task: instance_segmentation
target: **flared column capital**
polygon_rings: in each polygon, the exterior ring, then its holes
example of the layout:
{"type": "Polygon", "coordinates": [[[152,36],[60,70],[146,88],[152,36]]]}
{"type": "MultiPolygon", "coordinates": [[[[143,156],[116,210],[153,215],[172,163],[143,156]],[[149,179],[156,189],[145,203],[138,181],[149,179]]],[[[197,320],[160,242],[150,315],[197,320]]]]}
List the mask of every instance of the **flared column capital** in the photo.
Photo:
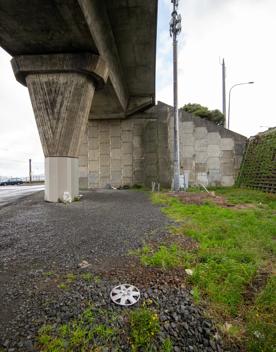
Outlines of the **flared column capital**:
{"type": "Polygon", "coordinates": [[[69,53],[64,53],[60,54],[34,55],[27,55],[15,56],[11,61],[13,71],[17,81],[26,86],[27,85],[26,78],[29,75],[38,74],[61,73],[77,73],[85,76],[93,81],[96,89],[103,87],[107,80],[109,72],[105,61],[99,56],[94,54],[88,53],[75,54],[69,53]]]}

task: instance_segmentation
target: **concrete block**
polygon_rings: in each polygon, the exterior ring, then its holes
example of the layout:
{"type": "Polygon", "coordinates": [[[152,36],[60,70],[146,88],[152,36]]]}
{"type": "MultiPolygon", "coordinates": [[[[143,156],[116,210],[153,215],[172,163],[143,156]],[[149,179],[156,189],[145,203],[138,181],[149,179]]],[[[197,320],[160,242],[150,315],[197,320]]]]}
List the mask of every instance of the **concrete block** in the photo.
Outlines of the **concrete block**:
{"type": "Polygon", "coordinates": [[[87,143],[82,143],[80,147],[79,155],[81,156],[85,156],[86,155],[87,157],[88,151],[88,143],[86,142],[87,143]]]}
{"type": "Polygon", "coordinates": [[[111,137],[111,149],[116,148],[121,148],[121,138],[119,137],[111,137]]]}
{"type": "Polygon", "coordinates": [[[122,131],[121,137],[123,142],[132,142],[132,132],[130,131],[122,131]]]}
{"type": "Polygon", "coordinates": [[[195,130],[194,134],[195,138],[195,139],[199,140],[204,139],[206,138],[207,140],[207,136],[208,132],[206,127],[196,127],[195,130]]]}
{"type": "Polygon", "coordinates": [[[120,159],[122,158],[122,154],[121,149],[117,149],[113,148],[112,150],[111,148],[111,154],[110,152],[111,159],[120,159]]]}
{"type": "Polygon", "coordinates": [[[214,169],[209,169],[208,174],[208,184],[212,186],[219,186],[221,182],[221,175],[222,177],[220,170],[214,169]]]}
{"type": "Polygon", "coordinates": [[[111,184],[114,185],[114,183],[121,184],[122,177],[122,173],[121,170],[119,171],[111,171],[111,184]]]}
{"type": "Polygon", "coordinates": [[[202,151],[204,152],[196,152],[195,157],[195,162],[198,163],[203,163],[207,162],[208,156],[208,155],[207,151],[202,151]]]}
{"type": "Polygon", "coordinates": [[[196,183],[198,184],[202,184],[206,186],[208,185],[208,177],[206,172],[202,172],[204,173],[197,173],[196,176],[196,183]]]}
{"type": "Polygon", "coordinates": [[[220,159],[217,157],[208,157],[207,164],[208,169],[215,169],[219,170],[220,168],[220,159]]]}
{"type": "Polygon", "coordinates": [[[102,166],[104,167],[100,167],[100,171],[99,175],[100,173],[100,178],[105,177],[110,177],[110,167],[106,166],[102,166]]]}
{"type": "Polygon", "coordinates": [[[99,172],[91,172],[91,170],[88,174],[88,182],[89,188],[91,184],[98,184],[99,180],[99,172]]]}
{"type": "Polygon", "coordinates": [[[135,183],[139,183],[137,184],[143,183],[144,174],[143,171],[137,170],[136,169],[133,173],[133,182],[135,183]]]}
{"type": "Polygon", "coordinates": [[[79,180],[79,188],[82,189],[88,189],[88,178],[87,176],[85,177],[80,177],[79,180]]]}
{"type": "Polygon", "coordinates": [[[182,168],[184,169],[182,170],[192,170],[194,167],[194,159],[192,158],[183,158],[180,163],[182,168]]]}
{"type": "Polygon", "coordinates": [[[87,177],[88,173],[88,167],[79,167],[79,176],[82,177],[87,177]]]}
{"type": "Polygon", "coordinates": [[[121,137],[121,134],[122,132],[120,124],[119,126],[114,125],[116,126],[111,126],[110,129],[110,137],[121,137]]]}
{"type": "Polygon", "coordinates": [[[209,157],[220,157],[222,153],[221,152],[220,146],[218,145],[208,145],[207,148],[207,152],[209,157]]]}
{"type": "Polygon", "coordinates": [[[221,141],[221,150],[225,151],[229,150],[233,150],[234,146],[234,142],[232,138],[222,138],[221,141]]]}
{"type": "Polygon", "coordinates": [[[111,159],[110,164],[111,169],[112,173],[114,171],[120,171],[121,169],[121,161],[120,159],[118,160],[111,159]]]}
{"type": "Polygon", "coordinates": [[[132,154],[123,154],[122,159],[122,165],[125,166],[129,166],[131,165],[132,167],[132,154]]]}
{"type": "Polygon", "coordinates": [[[235,148],[234,146],[235,154],[236,155],[243,155],[244,150],[245,146],[245,144],[235,143],[235,148]]]}
{"type": "Polygon", "coordinates": [[[130,177],[130,179],[133,175],[133,171],[132,166],[124,166],[122,170],[122,173],[123,177],[130,177]]]}
{"type": "Polygon", "coordinates": [[[88,142],[88,146],[89,150],[93,150],[98,149],[100,144],[99,143],[99,138],[89,138],[88,142]]]}
{"type": "Polygon", "coordinates": [[[123,120],[121,126],[123,132],[129,131],[132,132],[133,128],[133,121],[131,120],[123,120]]]}
{"type": "Polygon", "coordinates": [[[109,168],[110,164],[110,156],[108,155],[101,155],[100,159],[99,160],[100,167],[104,166],[108,166],[109,168]]]}
{"type": "Polygon", "coordinates": [[[224,186],[233,186],[234,184],[234,176],[222,176],[221,181],[221,185],[224,186]]]}
{"type": "Polygon", "coordinates": [[[85,156],[81,156],[77,159],[79,159],[79,165],[82,166],[87,166],[88,164],[88,157],[87,155],[85,156]]]}
{"type": "Polygon", "coordinates": [[[180,136],[180,140],[182,141],[183,146],[193,146],[194,144],[194,135],[191,133],[185,133],[180,136]]]}
{"type": "Polygon", "coordinates": [[[110,130],[111,132],[113,128],[120,128],[121,130],[121,120],[110,120],[109,123],[110,130]]]}
{"type": "Polygon", "coordinates": [[[133,169],[135,170],[139,170],[143,168],[143,159],[133,159],[133,169]]]}
{"type": "Polygon", "coordinates": [[[226,150],[228,151],[223,150],[222,153],[222,161],[225,162],[233,159],[234,157],[234,152],[231,150],[226,150]]]}
{"type": "Polygon", "coordinates": [[[98,121],[99,125],[99,131],[102,132],[108,132],[109,134],[110,124],[109,126],[109,121],[100,120],[102,121],[98,121]]]}
{"type": "Polygon", "coordinates": [[[235,171],[234,170],[234,161],[230,162],[224,163],[221,164],[222,174],[224,176],[234,176],[235,171]]]}
{"type": "Polygon", "coordinates": [[[141,136],[133,136],[133,147],[137,147],[140,148],[142,147],[142,140],[141,136]]]}
{"type": "Polygon", "coordinates": [[[221,138],[219,133],[217,132],[209,132],[207,136],[208,144],[209,145],[220,145],[221,141],[221,138]]]}
{"type": "Polygon", "coordinates": [[[194,131],[194,123],[191,121],[188,121],[181,123],[183,130],[186,133],[193,133],[194,131]]]}
{"type": "Polygon", "coordinates": [[[124,142],[124,144],[123,142],[121,146],[122,148],[122,152],[123,154],[127,154],[132,153],[133,147],[133,146],[132,142],[124,142]]]}
{"type": "Polygon", "coordinates": [[[99,186],[101,188],[106,188],[107,185],[111,183],[110,177],[100,177],[99,186]]]}
{"type": "Polygon", "coordinates": [[[208,169],[207,171],[207,163],[195,163],[195,173],[207,173],[208,169]]]}
{"type": "Polygon", "coordinates": [[[97,172],[99,171],[99,167],[100,167],[99,161],[89,161],[88,167],[89,171],[95,172],[93,171],[97,172]]]}
{"type": "Polygon", "coordinates": [[[154,180],[158,174],[157,165],[146,165],[145,169],[145,173],[147,177],[152,177],[152,180],[154,180]]]}
{"type": "Polygon", "coordinates": [[[100,131],[99,134],[100,143],[108,143],[110,142],[110,138],[109,131],[100,131]]]}
{"type": "Polygon", "coordinates": [[[88,160],[95,160],[93,161],[99,160],[100,153],[99,149],[94,149],[96,150],[89,150],[88,155],[88,160]]]}
{"type": "Polygon", "coordinates": [[[99,129],[96,127],[92,127],[88,129],[88,138],[98,138],[99,136],[99,129]]]}
{"type": "Polygon", "coordinates": [[[156,151],[158,147],[158,143],[157,145],[156,141],[151,141],[153,142],[146,142],[146,144],[144,146],[146,153],[152,153],[156,151]]]}
{"type": "Polygon", "coordinates": [[[110,153],[110,144],[106,143],[100,143],[100,155],[109,155],[110,153]]]}
{"type": "Polygon", "coordinates": [[[133,151],[133,159],[143,159],[144,157],[144,152],[142,148],[135,148],[134,146],[133,151]]]}
{"type": "Polygon", "coordinates": [[[145,157],[146,162],[149,163],[156,163],[158,162],[158,158],[157,153],[153,152],[151,153],[147,153],[145,157]]]}
{"type": "Polygon", "coordinates": [[[192,146],[185,146],[184,150],[183,148],[181,155],[182,154],[184,158],[193,158],[195,151],[194,152],[194,147],[192,146]]]}
{"type": "Polygon", "coordinates": [[[195,141],[194,147],[196,152],[201,151],[207,151],[208,142],[207,139],[199,139],[195,141]]]}
{"type": "Polygon", "coordinates": [[[123,185],[127,185],[131,186],[133,183],[133,178],[131,177],[123,177],[122,179],[122,183],[123,185]]]}

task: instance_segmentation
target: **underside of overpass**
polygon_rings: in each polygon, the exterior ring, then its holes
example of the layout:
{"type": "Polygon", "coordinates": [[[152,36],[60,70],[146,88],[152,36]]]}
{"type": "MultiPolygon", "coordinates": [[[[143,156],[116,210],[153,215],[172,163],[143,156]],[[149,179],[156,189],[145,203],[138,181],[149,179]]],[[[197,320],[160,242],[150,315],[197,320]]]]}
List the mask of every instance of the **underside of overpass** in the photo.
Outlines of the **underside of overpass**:
{"type": "Polygon", "coordinates": [[[45,157],[46,188],[45,199],[54,202],[63,197],[64,192],[69,192],[72,198],[78,195],[79,188],[78,156],[88,120],[100,120],[125,119],[154,105],[155,99],[155,69],[157,18],[157,0],[69,0],[63,1],[57,0],[29,1],[13,0],[0,0],[0,46],[13,56],[12,65],[16,79],[28,88],[45,157]]]}

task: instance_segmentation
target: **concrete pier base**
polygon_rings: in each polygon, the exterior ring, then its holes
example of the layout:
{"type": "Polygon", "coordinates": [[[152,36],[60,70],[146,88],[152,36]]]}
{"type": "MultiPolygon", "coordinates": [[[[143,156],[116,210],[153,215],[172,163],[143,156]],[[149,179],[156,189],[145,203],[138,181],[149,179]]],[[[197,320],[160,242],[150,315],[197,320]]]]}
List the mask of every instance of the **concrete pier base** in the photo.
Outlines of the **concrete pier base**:
{"type": "Polygon", "coordinates": [[[79,195],[79,176],[78,159],[80,146],[87,124],[95,89],[103,86],[107,80],[108,72],[106,65],[99,56],[91,54],[54,54],[50,55],[33,55],[17,56],[12,59],[12,64],[16,78],[23,84],[27,85],[29,92],[45,157],[45,201],[56,202],[64,199],[64,192],[69,192],[71,199],[79,195]]]}
{"type": "Polygon", "coordinates": [[[70,195],[72,200],[79,195],[79,173],[78,158],[62,157],[46,157],[45,160],[45,200],[51,202],[58,202],[59,200],[63,200],[64,192],[68,192],[70,195]]]}

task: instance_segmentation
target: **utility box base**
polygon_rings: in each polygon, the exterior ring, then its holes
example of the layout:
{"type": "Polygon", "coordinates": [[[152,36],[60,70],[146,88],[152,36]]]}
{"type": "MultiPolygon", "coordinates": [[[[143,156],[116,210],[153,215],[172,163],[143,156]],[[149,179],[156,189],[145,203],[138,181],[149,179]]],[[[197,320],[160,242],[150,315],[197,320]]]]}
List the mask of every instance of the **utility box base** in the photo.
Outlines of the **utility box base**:
{"type": "Polygon", "coordinates": [[[63,200],[64,192],[68,192],[73,200],[73,198],[79,195],[79,173],[78,158],[62,157],[46,157],[45,160],[45,200],[51,202],[58,202],[63,200]]]}

